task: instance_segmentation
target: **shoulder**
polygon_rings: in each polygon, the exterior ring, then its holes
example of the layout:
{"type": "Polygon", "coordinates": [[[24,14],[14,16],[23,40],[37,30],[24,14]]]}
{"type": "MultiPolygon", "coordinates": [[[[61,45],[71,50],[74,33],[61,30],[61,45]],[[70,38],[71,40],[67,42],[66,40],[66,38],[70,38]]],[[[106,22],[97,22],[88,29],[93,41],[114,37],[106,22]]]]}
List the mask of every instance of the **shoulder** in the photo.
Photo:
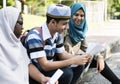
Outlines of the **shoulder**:
{"type": "Polygon", "coordinates": [[[27,38],[27,42],[28,40],[41,39],[41,36],[39,32],[35,29],[31,29],[28,34],[27,38]]]}

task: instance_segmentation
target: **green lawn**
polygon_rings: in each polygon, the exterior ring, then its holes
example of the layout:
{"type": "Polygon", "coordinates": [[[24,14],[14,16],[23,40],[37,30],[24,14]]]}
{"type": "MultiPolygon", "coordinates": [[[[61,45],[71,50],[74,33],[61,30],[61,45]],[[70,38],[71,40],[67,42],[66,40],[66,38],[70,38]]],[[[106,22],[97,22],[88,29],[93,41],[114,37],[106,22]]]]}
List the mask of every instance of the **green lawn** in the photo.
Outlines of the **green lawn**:
{"type": "MultiPolygon", "coordinates": [[[[42,16],[33,15],[23,14],[24,24],[23,26],[24,28],[23,32],[28,29],[30,29],[34,27],[37,27],[43,24],[46,20],[46,18],[42,16]]],[[[96,28],[101,25],[103,24],[99,24],[95,23],[97,24],[93,23],[90,23],[88,24],[89,28],[96,28]]],[[[104,24],[105,24],[105,23],[104,22],[104,24]]]]}
{"type": "Polygon", "coordinates": [[[31,15],[29,15],[25,14],[27,15],[23,14],[24,23],[23,28],[24,26],[24,30],[30,29],[34,27],[37,27],[43,24],[46,20],[46,18],[41,16],[31,15]]]}

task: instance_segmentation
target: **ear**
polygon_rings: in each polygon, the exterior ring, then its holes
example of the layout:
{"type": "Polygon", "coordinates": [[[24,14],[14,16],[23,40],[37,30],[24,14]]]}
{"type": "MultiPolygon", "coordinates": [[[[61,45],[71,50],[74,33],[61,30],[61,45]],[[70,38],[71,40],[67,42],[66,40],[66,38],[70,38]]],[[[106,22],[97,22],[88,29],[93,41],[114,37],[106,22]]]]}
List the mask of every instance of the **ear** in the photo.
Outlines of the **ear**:
{"type": "Polygon", "coordinates": [[[52,19],[51,22],[52,25],[56,25],[56,23],[55,19],[52,19]]]}

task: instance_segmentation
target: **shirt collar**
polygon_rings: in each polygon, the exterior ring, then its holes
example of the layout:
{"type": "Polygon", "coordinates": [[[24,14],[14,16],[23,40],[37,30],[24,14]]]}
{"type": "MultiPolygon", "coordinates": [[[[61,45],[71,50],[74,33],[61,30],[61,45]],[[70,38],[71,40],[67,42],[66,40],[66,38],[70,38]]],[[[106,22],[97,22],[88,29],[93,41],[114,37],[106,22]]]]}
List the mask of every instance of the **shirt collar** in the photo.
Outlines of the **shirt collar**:
{"type": "Polygon", "coordinates": [[[51,36],[48,28],[46,22],[42,25],[42,28],[43,40],[45,40],[49,38],[51,38],[51,36]]]}
{"type": "MultiPolygon", "coordinates": [[[[48,28],[46,22],[42,25],[42,35],[43,33],[42,37],[43,35],[43,40],[45,40],[49,38],[53,38],[52,37],[48,28]]],[[[58,33],[56,32],[53,37],[54,40],[58,35],[58,33]]]]}

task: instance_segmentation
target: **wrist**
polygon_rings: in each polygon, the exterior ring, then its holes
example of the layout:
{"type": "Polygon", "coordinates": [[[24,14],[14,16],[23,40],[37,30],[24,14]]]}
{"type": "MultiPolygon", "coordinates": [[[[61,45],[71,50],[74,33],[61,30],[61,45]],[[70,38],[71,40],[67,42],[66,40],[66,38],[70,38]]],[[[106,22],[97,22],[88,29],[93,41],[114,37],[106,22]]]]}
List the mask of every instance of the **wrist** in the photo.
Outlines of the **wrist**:
{"type": "Polygon", "coordinates": [[[104,59],[104,57],[100,55],[99,54],[98,59],[104,59]]]}
{"type": "Polygon", "coordinates": [[[96,54],[98,55],[94,55],[94,58],[95,60],[100,59],[104,59],[104,57],[100,54],[96,54]]]}
{"type": "Polygon", "coordinates": [[[45,78],[45,76],[41,74],[41,76],[39,78],[39,83],[41,84],[42,82],[45,78]]]}

